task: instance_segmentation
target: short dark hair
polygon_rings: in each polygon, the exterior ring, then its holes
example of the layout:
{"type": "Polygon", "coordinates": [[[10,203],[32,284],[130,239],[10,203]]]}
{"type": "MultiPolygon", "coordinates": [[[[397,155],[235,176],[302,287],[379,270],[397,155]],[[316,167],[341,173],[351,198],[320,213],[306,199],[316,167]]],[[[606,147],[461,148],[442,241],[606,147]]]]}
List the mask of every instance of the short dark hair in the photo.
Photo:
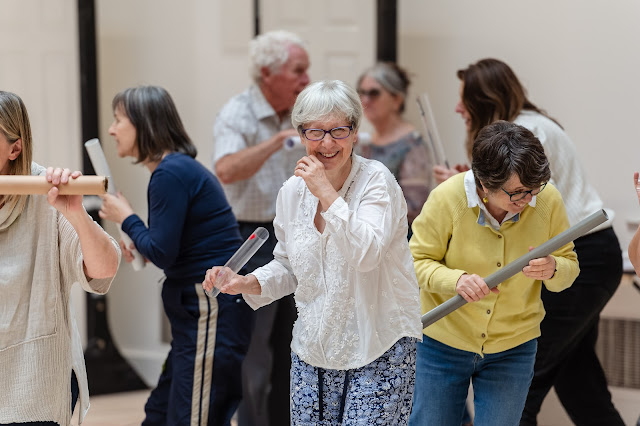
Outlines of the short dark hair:
{"type": "Polygon", "coordinates": [[[137,138],[138,156],[136,163],[161,160],[164,152],[180,152],[195,158],[197,154],[197,149],[187,134],[171,96],[164,88],[156,86],[139,86],[126,89],[117,94],[112,101],[113,110],[119,109],[122,113],[126,115],[136,129],[137,138]]]}
{"type": "Polygon", "coordinates": [[[480,188],[484,187],[492,191],[500,189],[510,178],[514,173],[518,176],[523,186],[530,188],[538,187],[549,180],[551,175],[549,164],[542,145],[536,136],[529,130],[519,125],[505,121],[499,120],[481,129],[473,144],[472,159],[472,168],[476,184],[480,188]]]}

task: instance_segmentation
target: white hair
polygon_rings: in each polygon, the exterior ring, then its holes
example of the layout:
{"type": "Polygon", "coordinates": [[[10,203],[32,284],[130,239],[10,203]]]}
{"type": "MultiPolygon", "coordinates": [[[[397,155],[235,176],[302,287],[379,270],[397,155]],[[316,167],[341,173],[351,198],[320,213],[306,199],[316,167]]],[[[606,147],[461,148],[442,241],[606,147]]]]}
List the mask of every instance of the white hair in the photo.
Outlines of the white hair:
{"type": "Polygon", "coordinates": [[[268,67],[272,73],[277,73],[282,65],[288,60],[290,46],[295,45],[305,49],[304,41],[297,35],[288,31],[282,30],[277,30],[262,34],[250,41],[249,46],[250,71],[253,79],[258,84],[261,78],[261,68],[268,67]]]}
{"type": "Polygon", "coordinates": [[[297,129],[305,124],[330,118],[344,118],[353,125],[354,130],[358,129],[362,118],[363,110],[359,96],[354,89],[342,81],[338,80],[325,80],[313,83],[307,86],[298,96],[292,110],[291,118],[293,127],[297,129]]]}

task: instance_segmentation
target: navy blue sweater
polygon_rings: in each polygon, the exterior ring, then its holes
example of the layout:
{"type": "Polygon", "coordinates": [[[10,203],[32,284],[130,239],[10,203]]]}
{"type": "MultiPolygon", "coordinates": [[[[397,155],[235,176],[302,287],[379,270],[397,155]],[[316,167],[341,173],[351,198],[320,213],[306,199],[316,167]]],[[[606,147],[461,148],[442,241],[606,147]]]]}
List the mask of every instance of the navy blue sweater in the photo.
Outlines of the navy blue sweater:
{"type": "Polygon", "coordinates": [[[174,153],[165,156],[151,176],[147,192],[148,204],[148,229],[138,216],[134,214],[124,220],[122,228],[131,238],[140,253],[165,272],[168,279],[195,282],[203,281],[207,268],[218,265],[224,265],[242,243],[237,223],[220,184],[215,176],[196,160],[184,154],[174,153]]]}

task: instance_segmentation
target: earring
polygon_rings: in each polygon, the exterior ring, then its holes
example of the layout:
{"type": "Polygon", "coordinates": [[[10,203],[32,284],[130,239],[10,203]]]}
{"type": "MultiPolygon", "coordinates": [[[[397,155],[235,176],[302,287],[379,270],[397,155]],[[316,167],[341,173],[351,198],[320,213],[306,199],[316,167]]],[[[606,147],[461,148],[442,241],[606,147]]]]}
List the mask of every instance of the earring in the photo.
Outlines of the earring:
{"type": "Polygon", "coordinates": [[[488,202],[488,198],[486,196],[482,199],[483,203],[487,204],[486,203],[488,202]]]}

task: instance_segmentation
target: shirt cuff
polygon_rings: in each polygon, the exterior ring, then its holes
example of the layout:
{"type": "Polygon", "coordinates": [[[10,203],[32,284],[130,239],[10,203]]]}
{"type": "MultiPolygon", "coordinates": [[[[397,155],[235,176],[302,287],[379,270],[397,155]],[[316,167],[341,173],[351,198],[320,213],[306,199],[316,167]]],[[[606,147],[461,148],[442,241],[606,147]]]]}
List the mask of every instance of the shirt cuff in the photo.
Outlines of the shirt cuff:
{"type": "Polygon", "coordinates": [[[340,229],[342,224],[348,220],[348,216],[349,212],[347,203],[342,197],[338,197],[325,212],[321,212],[321,215],[330,226],[335,230],[340,229]]]}
{"type": "Polygon", "coordinates": [[[136,214],[135,213],[130,215],[122,222],[121,228],[124,232],[130,235],[129,233],[134,225],[139,222],[142,222],[141,218],[136,214]]]}
{"type": "Polygon", "coordinates": [[[265,276],[265,274],[261,274],[260,267],[249,274],[255,276],[261,288],[261,295],[255,295],[243,294],[243,297],[247,304],[254,310],[267,305],[273,302],[274,300],[271,295],[271,287],[268,283],[268,281],[265,276]]]}

